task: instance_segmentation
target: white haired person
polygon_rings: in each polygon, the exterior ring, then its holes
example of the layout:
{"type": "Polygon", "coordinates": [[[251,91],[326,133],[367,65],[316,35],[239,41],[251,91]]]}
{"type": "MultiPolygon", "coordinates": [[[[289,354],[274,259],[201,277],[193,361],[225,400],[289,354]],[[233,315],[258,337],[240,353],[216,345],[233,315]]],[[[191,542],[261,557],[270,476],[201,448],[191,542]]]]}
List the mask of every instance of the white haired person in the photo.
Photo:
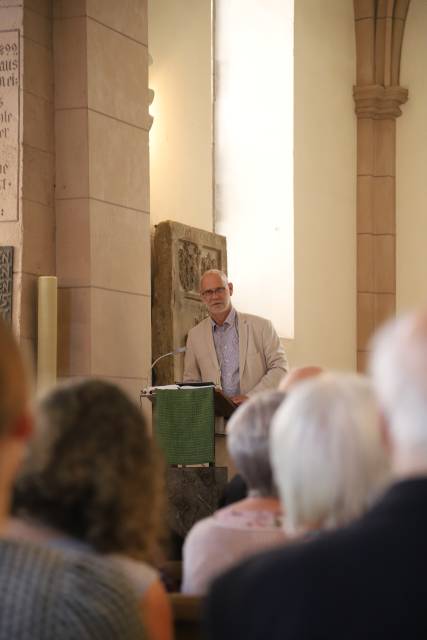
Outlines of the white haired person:
{"type": "Polygon", "coordinates": [[[285,398],[285,393],[278,391],[268,391],[257,395],[250,399],[234,413],[228,424],[228,449],[236,467],[248,486],[248,496],[232,505],[219,510],[212,516],[199,521],[190,531],[184,543],[183,556],[183,579],[182,592],[194,594],[204,594],[213,578],[243,558],[262,550],[284,542],[285,538],[282,527],[282,511],[274,485],[269,456],[269,434],[271,421],[275,412],[285,398]]]}
{"type": "MultiPolygon", "coordinates": [[[[373,390],[367,378],[353,374],[335,374],[327,373],[297,385],[275,415],[272,426],[271,441],[272,464],[280,496],[286,506],[285,533],[300,537],[299,541],[262,554],[239,565],[213,583],[206,607],[207,637],[224,640],[235,638],[279,640],[284,637],[290,640],[323,638],[352,640],[368,637],[415,637],[410,633],[394,634],[388,622],[395,617],[394,607],[382,607],[381,617],[376,610],[379,601],[386,601],[398,583],[401,594],[400,607],[406,607],[404,575],[394,576],[394,568],[400,552],[398,545],[387,561],[388,581],[382,579],[383,556],[396,523],[381,521],[381,507],[373,506],[389,481],[388,458],[373,390]],[[367,544],[371,536],[377,539],[373,547],[367,544]],[[382,632],[381,624],[387,624],[387,633],[382,632]],[[380,522],[378,535],[373,531],[380,522]],[[371,622],[375,617],[378,622],[372,627],[371,622]]],[[[408,526],[409,519],[403,519],[402,526],[408,526]]],[[[406,593],[408,602],[413,594],[406,593]]]]}
{"type": "Polygon", "coordinates": [[[383,488],[388,475],[388,461],[379,426],[379,415],[372,387],[367,378],[354,374],[323,374],[297,386],[275,416],[271,444],[272,464],[282,503],[286,505],[285,529],[288,535],[301,535],[343,525],[362,513],[383,488]]]}

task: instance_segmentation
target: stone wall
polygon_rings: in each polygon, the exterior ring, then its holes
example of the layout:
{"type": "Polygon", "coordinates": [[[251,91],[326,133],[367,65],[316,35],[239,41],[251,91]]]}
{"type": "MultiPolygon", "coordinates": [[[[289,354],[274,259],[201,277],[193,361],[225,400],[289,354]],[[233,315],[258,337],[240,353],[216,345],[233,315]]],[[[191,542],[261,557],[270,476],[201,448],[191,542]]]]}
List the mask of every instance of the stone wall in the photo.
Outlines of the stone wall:
{"type": "Polygon", "coordinates": [[[119,383],[136,398],[142,385],[147,384],[150,372],[151,344],[150,237],[148,155],[148,132],[151,120],[148,114],[148,49],[146,0],[19,0],[0,0],[0,57],[3,82],[18,83],[0,89],[4,107],[0,108],[0,184],[2,175],[9,195],[2,194],[3,211],[0,215],[0,245],[14,247],[13,285],[13,326],[21,341],[34,355],[36,338],[36,290],[38,275],[57,275],[59,283],[59,377],[101,376],[119,383]],[[18,48],[15,58],[1,50],[10,40],[18,48]],[[8,62],[15,68],[6,74],[8,62]]]}
{"type": "Polygon", "coordinates": [[[54,15],[56,168],[57,260],[60,294],[60,376],[65,377],[86,375],[107,377],[125,387],[135,397],[148,380],[151,351],[150,317],[151,313],[148,148],[148,76],[147,13],[145,0],[128,0],[118,3],[114,0],[87,0],[79,3],[56,2],[54,15]]]}
{"type": "MultiPolygon", "coordinates": [[[[0,163],[9,165],[5,175],[6,188],[1,198],[4,206],[0,224],[0,245],[8,244],[14,247],[13,284],[13,325],[16,333],[27,352],[33,357],[36,337],[36,288],[38,275],[55,275],[54,170],[52,39],[52,4],[50,0],[1,0],[0,5],[0,21],[3,44],[15,42],[17,46],[16,67],[10,76],[15,75],[20,85],[0,88],[5,93],[1,99],[4,104],[1,109],[3,119],[9,119],[2,126],[5,135],[0,137],[2,155],[6,154],[7,160],[0,159],[0,163]]],[[[7,51],[1,55],[3,69],[7,67],[7,51]]]]}

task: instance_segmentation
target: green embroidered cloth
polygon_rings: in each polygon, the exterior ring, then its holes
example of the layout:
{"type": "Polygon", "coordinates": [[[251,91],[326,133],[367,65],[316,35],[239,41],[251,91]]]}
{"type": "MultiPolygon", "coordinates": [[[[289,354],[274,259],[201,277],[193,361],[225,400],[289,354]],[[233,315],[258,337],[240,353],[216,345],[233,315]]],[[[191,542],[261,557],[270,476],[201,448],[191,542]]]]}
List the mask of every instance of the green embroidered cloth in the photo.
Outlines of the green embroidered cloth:
{"type": "Polygon", "coordinates": [[[158,390],[156,394],[155,415],[155,437],[160,447],[163,451],[168,464],[194,464],[214,462],[215,458],[214,435],[214,392],[212,387],[180,390],[158,390]]]}

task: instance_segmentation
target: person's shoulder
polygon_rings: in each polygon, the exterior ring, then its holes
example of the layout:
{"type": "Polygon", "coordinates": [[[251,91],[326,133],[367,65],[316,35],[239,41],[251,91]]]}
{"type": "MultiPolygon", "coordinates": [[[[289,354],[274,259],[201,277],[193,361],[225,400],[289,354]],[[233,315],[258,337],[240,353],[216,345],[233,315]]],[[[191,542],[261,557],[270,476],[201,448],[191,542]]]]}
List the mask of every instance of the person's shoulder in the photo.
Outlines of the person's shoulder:
{"type": "Polygon", "coordinates": [[[77,629],[81,640],[132,638],[142,638],[143,633],[136,596],[124,576],[107,562],[90,554],[73,551],[62,551],[23,541],[5,539],[0,541],[0,595],[7,591],[9,600],[14,602],[13,610],[8,607],[5,599],[1,598],[1,616],[18,636],[23,624],[31,625],[34,638],[75,637],[77,629]],[[25,612],[25,620],[17,619],[15,614],[21,605],[25,612]]]}
{"type": "Polygon", "coordinates": [[[211,576],[212,571],[216,566],[217,562],[215,560],[222,551],[217,538],[212,515],[199,521],[191,528],[186,537],[183,547],[183,578],[181,589],[183,593],[192,594],[200,594],[205,592],[207,583],[211,576]]]}
{"type": "Polygon", "coordinates": [[[211,593],[213,600],[226,600],[232,596],[242,601],[235,605],[243,608],[248,607],[253,596],[270,599],[271,606],[274,606],[275,594],[278,587],[283,590],[284,585],[292,584],[292,588],[296,589],[298,585],[303,589],[308,575],[322,573],[320,566],[327,568],[332,561],[334,556],[346,555],[347,551],[352,548],[352,541],[353,533],[341,530],[328,533],[322,533],[317,537],[287,542],[276,548],[257,554],[237,565],[217,579],[213,585],[211,593]],[[259,592],[259,584],[263,585],[262,595],[259,592]]]}
{"type": "Polygon", "coordinates": [[[184,552],[190,548],[208,543],[212,536],[215,541],[216,535],[216,528],[214,516],[209,516],[202,519],[195,523],[188,533],[184,543],[184,552]]]}
{"type": "Polygon", "coordinates": [[[270,320],[266,318],[257,315],[241,312],[237,312],[238,317],[239,321],[247,323],[251,325],[263,327],[261,326],[268,326],[272,324],[270,320]]]}
{"type": "Polygon", "coordinates": [[[139,595],[143,595],[150,586],[159,580],[159,573],[151,566],[144,562],[119,553],[115,553],[111,554],[108,554],[108,558],[112,560],[113,564],[122,571],[126,577],[131,581],[133,586],[137,589],[139,595]]]}
{"type": "Polygon", "coordinates": [[[227,638],[243,637],[248,638],[271,637],[270,622],[281,616],[288,581],[284,579],[284,572],[283,565],[289,557],[289,550],[284,547],[264,552],[251,557],[238,564],[219,576],[212,582],[206,599],[205,606],[204,627],[209,638],[227,638]]]}
{"type": "Polygon", "coordinates": [[[5,538],[0,541],[0,576],[3,580],[10,570],[13,574],[17,567],[22,566],[30,574],[39,572],[54,575],[63,570],[64,566],[64,562],[62,556],[58,551],[42,546],[30,541],[21,540],[17,540],[10,538],[5,538]]]}
{"type": "Polygon", "coordinates": [[[192,336],[196,335],[200,332],[204,332],[203,331],[208,323],[209,324],[211,321],[209,316],[208,316],[202,320],[188,331],[188,336],[192,335],[192,336]]]}
{"type": "Polygon", "coordinates": [[[223,626],[233,611],[245,611],[246,615],[235,618],[233,632],[237,636],[244,635],[249,638],[257,637],[257,625],[267,625],[266,620],[282,619],[284,602],[291,607],[293,602],[301,602],[307,595],[306,591],[309,584],[311,589],[319,574],[325,576],[331,561],[329,554],[334,553],[333,545],[321,543],[320,538],[306,541],[285,542],[282,546],[256,554],[240,563],[221,575],[212,583],[206,606],[206,621],[208,625],[214,625],[218,631],[211,637],[219,637],[224,631],[223,626]],[[259,619],[261,610],[263,614],[263,620],[259,619]]]}
{"type": "Polygon", "coordinates": [[[109,559],[89,553],[75,552],[65,553],[63,558],[64,566],[62,583],[59,587],[57,612],[63,611],[60,624],[80,626],[84,625],[87,629],[87,638],[143,638],[143,630],[139,613],[139,604],[136,592],[122,570],[118,569],[109,559]]]}
{"type": "MultiPolygon", "coordinates": [[[[257,554],[245,560],[234,567],[231,570],[219,577],[214,586],[213,591],[223,592],[224,588],[229,588],[237,594],[239,591],[239,586],[254,584],[264,584],[264,580],[268,579],[269,582],[274,581],[275,575],[283,576],[283,566],[291,564],[295,557],[299,555],[301,545],[291,543],[257,554]]],[[[250,586],[247,590],[246,586],[244,590],[251,591],[250,586]]]]}

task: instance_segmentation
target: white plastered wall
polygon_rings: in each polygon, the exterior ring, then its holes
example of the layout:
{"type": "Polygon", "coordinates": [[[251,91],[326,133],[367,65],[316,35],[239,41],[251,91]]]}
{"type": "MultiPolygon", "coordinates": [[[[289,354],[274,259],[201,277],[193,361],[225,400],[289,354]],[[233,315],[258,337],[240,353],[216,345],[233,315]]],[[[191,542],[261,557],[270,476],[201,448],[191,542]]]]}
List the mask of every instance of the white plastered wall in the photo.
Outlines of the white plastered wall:
{"type": "Polygon", "coordinates": [[[396,183],[397,243],[397,297],[397,311],[403,311],[414,307],[427,306],[427,259],[426,255],[427,237],[427,120],[426,116],[427,94],[426,70],[427,50],[427,2],[423,0],[412,0],[407,19],[403,43],[401,65],[401,85],[409,89],[409,101],[402,107],[403,115],[397,120],[397,179],[396,183]]]}
{"type": "Polygon", "coordinates": [[[295,74],[294,129],[295,275],[295,339],[285,343],[291,365],[318,364],[329,368],[354,369],[356,365],[356,254],[356,122],[351,88],[355,81],[355,52],[353,3],[339,0],[295,0],[295,74]]]}
{"type": "Polygon", "coordinates": [[[213,230],[212,198],[212,106],[211,83],[211,0],[148,0],[149,30],[149,51],[153,60],[149,70],[149,85],[155,92],[154,102],[150,110],[154,118],[150,136],[150,178],[151,224],[169,219],[209,231],[213,230]]]}
{"type": "MultiPolygon", "coordinates": [[[[355,49],[353,3],[349,0],[295,0],[295,182],[295,338],[284,343],[292,366],[314,363],[330,368],[355,369],[356,362],[356,123],[352,93],[355,76],[355,49]]],[[[152,223],[168,218],[208,230],[212,229],[211,101],[210,69],[210,0],[189,0],[184,3],[173,0],[150,0],[149,5],[149,48],[154,61],[150,69],[150,86],[157,92],[152,112],[165,129],[158,139],[154,123],[150,142],[151,198],[152,223]]]]}

